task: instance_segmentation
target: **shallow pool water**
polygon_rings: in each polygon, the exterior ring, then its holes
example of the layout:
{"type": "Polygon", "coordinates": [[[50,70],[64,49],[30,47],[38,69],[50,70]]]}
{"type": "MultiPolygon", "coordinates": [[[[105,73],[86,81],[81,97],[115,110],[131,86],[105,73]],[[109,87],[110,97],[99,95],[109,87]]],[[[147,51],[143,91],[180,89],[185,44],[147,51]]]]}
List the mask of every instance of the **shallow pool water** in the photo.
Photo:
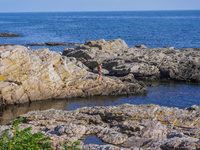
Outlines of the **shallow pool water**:
{"type": "Polygon", "coordinates": [[[102,96],[86,98],[79,98],[60,100],[48,100],[35,102],[17,105],[13,105],[1,108],[0,115],[0,124],[6,124],[11,120],[22,114],[24,114],[30,111],[39,110],[53,109],[68,110],[73,110],[78,108],[88,106],[86,107],[95,106],[103,106],[120,105],[125,103],[138,105],[141,104],[154,104],[162,106],[173,107],[177,107],[183,109],[192,105],[200,105],[200,85],[192,84],[181,83],[171,82],[154,82],[149,84],[152,85],[148,87],[148,92],[146,95],[134,96],[128,96],[130,97],[124,96],[119,97],[113,96],[102,96]]]}
{"type": "Polygon", "coordinates": [[[83,143],[86,144],[92,144],[90,143],[95,144],[101,145],[105,145],[107,144],[102,141],[102,140],[95,136],[88,136],[84,139],[83,143]]]}

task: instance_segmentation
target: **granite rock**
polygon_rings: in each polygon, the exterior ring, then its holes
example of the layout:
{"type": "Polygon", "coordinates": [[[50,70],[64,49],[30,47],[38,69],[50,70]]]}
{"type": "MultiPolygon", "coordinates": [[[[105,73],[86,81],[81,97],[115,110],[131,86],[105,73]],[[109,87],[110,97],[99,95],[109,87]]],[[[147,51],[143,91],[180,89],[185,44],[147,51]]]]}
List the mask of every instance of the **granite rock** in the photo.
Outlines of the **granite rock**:
{"type": "MultiPolygon", "coordinates": [[[[174,149],[184,149],[191,150],[199,148],[200,138],[199,110],[200,106],[192,106],[197,109],[190,111],[192,110],[174,108],[162,107],[155,105],[138,105],[122,104],[124,105],[103,107],[102,106],[90,107],[85,107],[70,111],[55,110],[53,109],[42,111],[33,111],[23,115],[22,116],[26,121],[20,125],[20,129],[28,127],[32,127],[34,133],[42,130],[42,132],[49,136],[52,143],[52,147],[56,149],[62,149],[62,143],[65,143],[69,140],[73,142],[79,140],[81,141],[83,136],[85,137],[91,135],[96,136],[106,143],[106,145],[95,145],[91,143],[88,145],[81,142],[80,148],[89,149],[133,149],[137,150],[142,149],[153,149],[157,150],[174,149]]],[[[10,128],[9,125],[0,126],[0,131],[10,128]]]]}
{"type": "Polygon", "coordinates": [[[155,48],[148,48],[144,45],[136,45],[135,47],[129,48],[124,41],[120,39],[108,41],[102,39],[95,41],[88,41],[80,47],[73,49],[67,53],[63,53],[64,55],[78,58],[79,59],[84,59],[83,63],[91,69],[93,70],[99,62],[103,63],[103,68],[109,71],[109,75],[116,76],[124,76],[130,73],[134,74],[135,78],[152,79],[167,79],[179,81],[195,82],[198,83],[200,82],[200,49],[198,48],[174,49],[173,47],[155,48]],[[81,55],[75,55],[79,53],[83,54],[85,55],[81,55]],[[96,63],[90,63],[94,61],[96,63]]]}
{"type": "Polygon", "coordinates": [[[114,79],[107,77],[102,77],[100,82],[97,81],[98,74],[93,73],[88,71],[90,69],[80,61],[73,57],[69,57],[63,56],[57,53],[46,48],[42,49],[34,50],[29,50],[25,47],[16,45],[17,46],[1,46],[0,49],[0,105],[23,103],[27,102],[34,101],[49,99],[58,99],[76,97],[85,97],[99,95],[120,95],[139,94],[146,93],[146,85],[141,85],[139,81],[135,80],[134,82],[130,83],[124,82],[118,78],[114,79]]]}

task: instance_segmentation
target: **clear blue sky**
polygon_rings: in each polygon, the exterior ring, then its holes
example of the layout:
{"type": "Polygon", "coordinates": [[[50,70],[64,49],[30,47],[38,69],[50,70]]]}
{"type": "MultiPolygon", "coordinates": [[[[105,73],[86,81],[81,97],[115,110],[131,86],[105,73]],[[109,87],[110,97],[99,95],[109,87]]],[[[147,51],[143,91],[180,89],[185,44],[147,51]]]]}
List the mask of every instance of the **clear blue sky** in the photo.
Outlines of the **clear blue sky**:
{"type": "Polygon", "coordinates": [[[200,9],[200,0],[0,0],[0,12],[52,12],[75,11],[124,11],[133,10],[131,11],[138,10],[187,10],[200,9]]]}

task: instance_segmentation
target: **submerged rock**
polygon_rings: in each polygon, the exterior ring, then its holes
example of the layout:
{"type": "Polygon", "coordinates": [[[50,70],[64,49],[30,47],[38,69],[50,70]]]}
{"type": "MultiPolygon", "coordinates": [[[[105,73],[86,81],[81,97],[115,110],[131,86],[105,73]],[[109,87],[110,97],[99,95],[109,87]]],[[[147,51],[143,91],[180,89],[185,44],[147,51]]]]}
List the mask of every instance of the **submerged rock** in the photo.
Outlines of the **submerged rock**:
{"type": "Polygon", "coordinates": [[[49,46],[63,46],[68,45],[66,43],[62,43],[50,42],[46,42],[45,44],[49,46]]]}
{"type": "Polygon", "coordinates": [[[0,37],[19,37],[20,35],[12,33],[0,33],[0,37]]]}
{"type": "MultiPolygon", "coordinates": [[[[32,126],[34,132],[42,131],[44,133],[49,136],[52,143],[52,147],[56,149],[61,149],[63,143],[65,143],[69,140],[73,142],[79,140],[91,134],[100,138],[104,142],[108,145],[95,145],[91,143],[88,146],[81,143],[80,148],[89,149],[145,149],[184,149],[190,150],[199,149],[200,137],[200,124],[199,122],[200,106],[196,106],[197,109],[192,111],[175,108],[161,107],[157,105],[138,105],[122,104],[124,105],[103,107],[101,106],[80,108],[76,110],[70,111],[55,110],[53,109],[42,111],[33,111],[23,115],[26,123],[19,124],[21,129],[32,126]]],[[[8,128],[11,126],[0,126],[0,131],[8,128]]]]}
{"type": "Polygon", "coordinates": [[[33,43],[31,44],[26,44],[29,46],[44,46],[44,43],[33,43]]]}
{"type": "Polygon", "coordinates": [[[14,46],[14,44],[0,44],[0,46],[14,46]]]}

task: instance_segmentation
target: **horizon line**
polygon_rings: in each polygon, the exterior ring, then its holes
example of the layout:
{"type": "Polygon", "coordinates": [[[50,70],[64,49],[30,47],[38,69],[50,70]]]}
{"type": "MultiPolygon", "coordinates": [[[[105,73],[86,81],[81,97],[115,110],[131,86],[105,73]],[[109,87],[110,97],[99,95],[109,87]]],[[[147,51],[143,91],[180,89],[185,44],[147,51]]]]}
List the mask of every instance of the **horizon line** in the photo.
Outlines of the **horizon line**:
{"type": "Polygon", "coordinates": [[[19,11],[15,12],[0,12],[1,13],[65,13],[78,12],[76,13],[83,12],[140,12],[155,11],[200,11],[200,9],[173,9],[169,10],[165,9],[167,10],[102,10],[92,11],[94,10],[88,11],[83,11],[85,10],[81,11],[27,11],[17,12],[19,11]]]}

